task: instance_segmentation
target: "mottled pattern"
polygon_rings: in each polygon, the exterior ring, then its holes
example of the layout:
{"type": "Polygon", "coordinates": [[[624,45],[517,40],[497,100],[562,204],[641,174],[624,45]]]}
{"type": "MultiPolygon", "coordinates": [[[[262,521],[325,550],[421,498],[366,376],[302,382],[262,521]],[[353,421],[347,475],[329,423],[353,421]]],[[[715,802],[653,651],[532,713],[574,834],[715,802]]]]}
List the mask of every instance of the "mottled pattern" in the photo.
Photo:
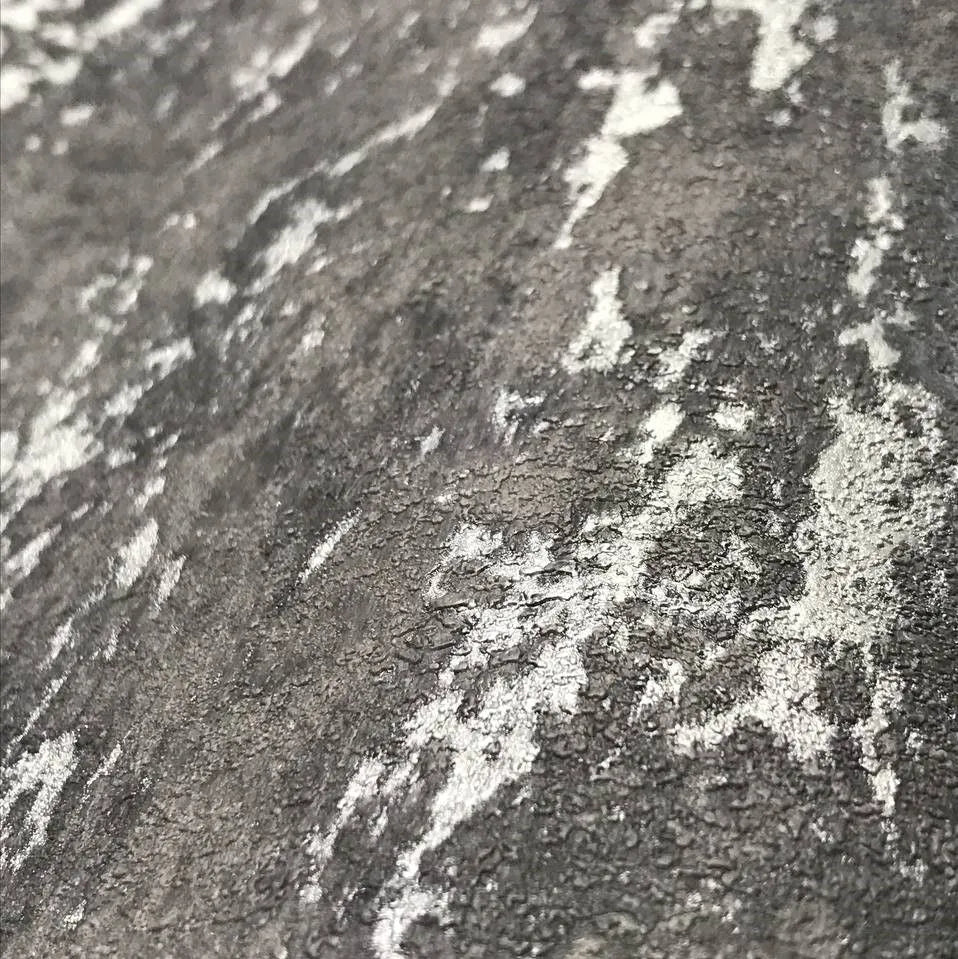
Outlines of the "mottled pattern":
{"type": "Polygon", "coordinates": [[[633,2],[176,2],[160,0],[8,0],[1,14],[2,426],[2,748],[0,885],[4,953],[11,956],[427,957],[949,959],[958,933],[958,739],[956,733],[958,458],[958,16],[948,0],[637,0],[633,2]]]}

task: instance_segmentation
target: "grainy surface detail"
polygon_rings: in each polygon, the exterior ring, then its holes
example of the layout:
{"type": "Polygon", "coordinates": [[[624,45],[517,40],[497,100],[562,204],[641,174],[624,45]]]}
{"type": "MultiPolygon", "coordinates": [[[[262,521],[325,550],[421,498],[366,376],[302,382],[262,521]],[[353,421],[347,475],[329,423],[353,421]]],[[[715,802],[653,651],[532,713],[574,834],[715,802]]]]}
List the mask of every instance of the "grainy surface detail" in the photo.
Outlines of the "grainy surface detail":
{"type": "Polygon", "coordinates": [[[560,959],[950,959],[958,933],[958,504],[958,15],[950,0],[656,0],[576,2],[5,0],[0,17],[2,260],[2,747],[0,883],[4,956],[433,959],[538,956],[560,959]]]}

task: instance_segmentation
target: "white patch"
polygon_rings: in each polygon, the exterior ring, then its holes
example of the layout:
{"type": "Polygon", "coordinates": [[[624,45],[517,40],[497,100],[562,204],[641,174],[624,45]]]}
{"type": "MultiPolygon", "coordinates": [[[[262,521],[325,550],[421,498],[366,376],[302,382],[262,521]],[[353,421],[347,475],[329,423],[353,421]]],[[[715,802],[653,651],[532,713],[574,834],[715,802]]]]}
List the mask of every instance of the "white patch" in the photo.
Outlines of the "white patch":
{"type": "Polygon", "coordinates": [[[31,422],[26,442],[10,454],[9,444],[7,448],[9,459],[3,478],[3,492],[12,498],[12,506],[9,513],[5,513],[0,526],[4,526],[31,499],[43,490],[48,483],[85,465],[100,452],[101,446],[93,434],[90,422],[85,414],[75,412],[79,395],[71,390],[53,389],[47,397],[43,407],[31,422]]]}
{"type": "Polygon", "coordinates": [[[82,920],[85,914],[86,900],[82,900],[77,906],[63,917],[63,923],[64,927],[71,930],[76,928],[82,920]]]}
{"type": "Polygon", "coordinates": [[[194,302],[197,307],[201,307],[211,303],[225,305],[231,300],[236,291],[235,286],[218,272],[214,270],[206,273],[199,281],[194,292],[194,302]]]}
{"type": "Polygon", "coordinates": [[[16,747],[32,730],[39,719],[44,713],[65,682],[67,675],[65,674],[52,680],[48,684],[43,697],[37,707],[32,711],[23,728],[8,744],[4,754],[4,761],[8,761],[16,747]]]}
{"type": "Polygon", "coordinates": [[[885,252],[891,247],[893,241],[892,234],[901,231],[905,224],[901,216],[893,212],[895,201],[890,181],[887,177],[878,177],[868,181],[869,197],[866,207],[866,216],[872,229],[869,236],[856,238],[851,254],[857,265],[848,274],[847,282],[850,290],[861,303],[865,302],[875,283],[876,275],[882,264],[885,252]]]}
{"type": "Polygon", "coordinates": [[[72,127],[84,124],[91,118],[94,112],[94,106],[90,104],[77,104],[72,106],[63,108],[60,114],[60,121],[63,126],[72,127]]]}
{"type": "Polygon", "coordinates": [[[573,206],[554,243],[555,249],[565,249],[571,246],[573,227],[596,204],[612,181],[628,163],[628,154],[622,144],[623,139],[657,129],[682,113],[677,88],[666,79],[653,86],[655,70],[630,70],[616,73],[606,70],[593,70],[580,78],[579,85],[582,90],[612,90],[613,97],[598,134],[587,139],[584,144],[584,155],[565,172],[564,177],[569,187],[569,199],[573,206]]]}
{"type": "Polygon", "coordinates": [[[29,855],[46,841],[48,827],[63,788],[77,765],[75,733],[65,733],[55,740],[45,740],[35,753],[24,755],[14,767],[3,769],[3,780],[6,791],[0,800],[0,833],[2,840],[0,847],[0,863],[11,866],[13,872],[18,871],[29,855]],[[36,796],[26,815],[18,836],[27,840],[20,850],[11,856],[9,851],[14,834],[9,822],[9,816],[20,797],[35,792],[36,796]]]}
{"type": "Polygon", "coordinates": [[[877,314],[871,321],[854,326],[841,332],[838,338],[839,344],[845,346],[861,343],[866,347],[871,367],[876,370],[886,370],[895,365],[900,357],[899,351],[890,345],[885,338],[885,326],[909,327],[913,321],[912,315],[900,307],[891,318],[884,314],[877,314]]]}
{"type": "Polygon", "coordinates": [[[96,18],[74,24],[66,20],[51,23],[38,15],[44,12],[53,12],[68,15],[82,6],[81,0],[7,0],[0,8],[0,25],[18,34],[21,42],[27,47],[26,62],[0,64],[0,113],[26,102],[36,85],[42,82],[61,87],[72,82],[80,71],[84,55],[95,50],[99,44],[137,25],[145,15],[159,7],[163,0],[121,0],[96,18]],[[62,49],[56,56],[48,52],[45,44],[52,42],[62,49]]]}
{"type": "Polygon", "coordinates": [[[158,609],[164,604],[172,593],[179,581],[186,558],[182,555],[168,561],[163,569],[158,583],[154,600],[154,607],[158,609]]]}
{"type": "Polygon", "coordinates": [[[151,518],[142,526],[129,542],[122,547],[117,558],[117,566],[114,576],[115,583],[120,592],[126,593],[146,570],[155,551],[158,541],[158,525],[155,519],[151,518]]]}
{"type": "Polygon", "coordinates": [[[358,200],[336,208],[331,208],[321,201],[310,198],[302,202],[294,212],[290,223],[280,231],[274,239],[259,255],[263,265],[263,273],[253,288],[253,292],[260,292],[273,282],[283,268],[295,264],[315,247],[317,230],[324,224],[340,222],[353,214],[362,205],[358,200]]]}
{"type": "MultiPolygon", "coordinates": [[[[641,584],[645,559],[661,536],[683,519],[686,505],[737,497],[742,476],[734,461],[717,458],[703,442],[669,473],[641,513],[608,521],[599,516],[586,525],[593,532],[613,529],[611,541],[582,543],[578,555],[591,572],[583,576],[571,570],[557,580],[551,572],[549,542],[533,534],[525,550],[484,568],[506,591],[502,602],[465,614],[466,634],[436,692],[405,724],[405,742],[386,788],[375,789],[386,764],[381,757],[367,757],[350,784],[329,829],[313,833],[317,861],[325,866],[346,823],[343,810],[356,810],[360,796],[366,805],[378,804],[382,811],[364,810],[363,819],[373,823],[371,836],[378,836],[392,795],[404,795],[404,787],[416,781],[416,767],[425,751],[447,753],[450,764],[428,807],[428,821],[416,840],[398,851],[393,874],[383,887],[371,942],[378,959],[403,959],[403,940],[410,926],[426,915],[442,915],[448,895],[442,889],[424,887],[420,875],[423,856],[442,846],[459,826],[492,800],[505,786],[527,775],[539,751],[537,729],[545,713],[566,721],[577,712],[579,692],[587,680],[580,645],[641,584]],[[480,695],[475,708],[460,716],[465,694],[453,685],[455,670],[484,670],[495,652],[530,646],[533,665],[513,679],[496,681],[480,695]]],[[[453,538],[440,569],[447,569],[458,558],[488,557],[502,546],[500,535],[465,525],[453,538]]],[[[680,666],[665,664],[665,694],[676,696],[683,680],[680,666]]],[[[319,870],[313,872],[304,894],[313,901],[321,895],[319,870]]],[[[428,593],[439,592],[435,576],[428,593]]]]}
{"type": "Polygon", "coordinates": [[[652,52],[659,49],[663,41],[678,21],[681,3],[674,3],[668,11],[651,15],[645,19],[633,33],[634,42],[639,49],[652,52]]]}
{"type": "Polygon", "coordinates": [[[145,484],[142,492],[135,498],[134,503],[136,510],[142,512],[151,500],[156,496],[162,493],[165,487],[165,478],[162,474],[151,478],[145,484]]]}
{"type": "Polygon", "coordinates": [[[947,129],[941,122],[924,117],[913,120],[904,120],[905,112],[911,110],[917,105],[901,75],[900,61],[895,60],[885,68],[885,75],[888,98],[882,112],[882,124],[887,147],[894,152],[900,151],[902,145],[912,139],[919,145],[932,149],[938,149],[947,138],[947,129]]]}
{"type": "Polygon", "coordinates": [[[537,13],[537,7],[533,5],[523,14],[516,17],[502,20],[497,23],[484,25],[480,30],[474,46],[477,50],[489,53],[494,56],[498,55],[505,47],[514,43],[523,37],[532,25],[537,13]]]}
{"type": "Polygon", "coordinates": [[[507,72],[499,77],[489,85],[491,91],[504,98],[510,98],[521,94],[525,89],[526,84],[524,79],[512,73],[507,72]]]}
{"type": "Polygon", "coordinates": [[[663,672],[661,678],[650,678],[646,683],[639,701],[632,708],[629,718],[629,723],[635,723],[645,714],[666,700],[670,701],[674,709],[678,705],[682,688],[686,680],[686,670],[680,662],[670,659],[655,662],[655,667],[663,672]]]}
{"type": "Polygon", "coordinates": [[[437,449],[444,433],[444,430],[435,425],[427,436],[423,437],[420,441],[420,459],[423,459],[437,449]]]}
{"type": "Polygon", "coordinates": [[[753,53],[750,82],[753,89],[764,92],[769,92],[780,88],[794,72],[806,64],[813,54],[811,48],[795,38],[795,31],[811,0],[713,0],[713,9],[722,12],[750,12],[758,18],[758,40],[753,53]]]}
{"type": "Polygon", "coordinates": [[[317,546],[309,557],[306,567],[300,575],[300,583],[306,582],[309,577],[327,561],[336,547],[342,539],[356,524],[360,515],[356,513],[346,517],[337,524],[329,534],[317,546]]]}
{"type": "Polygon", "coordinates": [[[652,461],[655,451],[669,441],[684,420],[684,411],[675,403],[666,403],[653,411],[643,423],[641,429],[646,435],[646,439],[636,448],[625,451],[626,457],[638,465],[643,467],[652,461]]]}
{"type": "Polygon", "coordinates": [[[485,212],[490,208],[492,201],[492,196],[483,196],[474,198],[467,204],[465,208],[467,212],[480,213],[485,212]]]}
{"type": "Polygon", "coordinates": [[[3,566],[6,585],[15,585],[29,576],[38,564],[42,553],[50,544],[58,534],[61,528],[59,524],[39,534],[28,542],[15,554],[7,559],[3,566]]]}
{"type": "Polygon", "coordinates": [[[631,356],[631,351],[623,354],[624,344],[632,333],[632,328],[622,315],[622,304],[618,295],[621,269],[617,267],[604,270],[593,283],[591,289],[593,304],[583,329],[571,343],[562,361],[564,368],[572,374],[587,370],[606,372],[631,356]]]}
{"type": "Polygon", "coordinates": [[[506,445],[510,445],[514,439],[519,423],[516,414],[526,409],[533,408],[541,405],[544,401],[544,396],[536,395],[524,397],[514,391],[501,390],[498,395],[493,409],[492,418],[493,422],[501,432],[503,441],[506,445]]]}
{"type": "Polygon", "coordinates": [[[474,559],[490,555],[500,548],[502,543],[501,534],[492,534],[482,527],[471,524],[463,524],[446,545],[446,553],[438,567],[434,571],[424,597],[429,601],[434,601],[446,593],[441,587],[442,580],[445,573],[453,564],[462,559],[474,559]]]}
{"type": "Polygon", "coordinates": [[[885,405],[874,413],[861,413],[839,406],[836,415],[838,436],[822,454],[810,481],[818,510],[799,527],[797,544],[805,560],[805,584],[802,594],[787,605],[757,610],[741,628],[737,641],[747,646],[773,647],[760,657],[754,690],[725,711],[698,723],[675,729],[675,744],[681,752],[693,752],[697,747],[714,748],[751,720],[757,720],[787,745],[795,759],[803,763],[828,750],[835,731],[819,707],[818,694],[823,649],[834,661],[849,645],[859,649],[879,701],[871,719],[855,728],[863,749],[863,765],[872,778],[876,796],[885,807],[889,793],[889,775],[880,773],[873,730],[890,700],[881,690],[889,678],[873,665],[872,648],[895,625],[897,594],[891,574],[893,561],[904,546],[921,543],[942,516],[943,491],[934,484],[922,485],[927,451],[934,446],[934,438],[913,439],[893,408],[901,398],[901,391],[888,386],[885,405]],[[897,501],[903,490],[908,490],[906,504],[897,501]]]}
{"type": "Polygon", "coordinates": [[[736,404],[725,402],[720,405],[716,411],[711,414],[711,418],[718,428],[734,432],[742,432],[746,429],[748,424],[754,417],[754,410],[743,404],[736,404]]]}
{"type": "Polygon", "coordinates": [[[653,385],[659,391],[665,390],[675,384],[683,375],[702,348],[714,339],[716,334],[710,331],[702,330],[693,330],[685,333],[679,345],[662,351],[658,358],[659,371],[653,385]]]}
{"type": "Polygon", "coordinates": [[[503,147],[490,154],[483,162],[480,167],[481,172],[500,172],[506,170],[509,164],[510,152],[507,148],[503,147]]]}
{"type": "Polygon", "coordinates": [[[19,446],[19,440],[16,431],[3,430],[0,434],[0,477],[5,477],[12,470],[15,463],[19,446]]]}

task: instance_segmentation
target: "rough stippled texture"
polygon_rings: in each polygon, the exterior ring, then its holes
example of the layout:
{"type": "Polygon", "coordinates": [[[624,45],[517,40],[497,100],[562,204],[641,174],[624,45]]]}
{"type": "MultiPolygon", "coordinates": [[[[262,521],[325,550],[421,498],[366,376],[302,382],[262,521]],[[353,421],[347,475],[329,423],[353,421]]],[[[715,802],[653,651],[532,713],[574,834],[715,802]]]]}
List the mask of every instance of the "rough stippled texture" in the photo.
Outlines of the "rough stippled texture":
{"type": "Polygon", "coordinates": [[[958,933],[958,537],[958,16],[948,0],[638,0],[631,2],[174,2],[170,0],[11,0],[2,7],[2,348],[2,679],[2,926],[4,955],[394,959],[951,958],[958,933]]]}

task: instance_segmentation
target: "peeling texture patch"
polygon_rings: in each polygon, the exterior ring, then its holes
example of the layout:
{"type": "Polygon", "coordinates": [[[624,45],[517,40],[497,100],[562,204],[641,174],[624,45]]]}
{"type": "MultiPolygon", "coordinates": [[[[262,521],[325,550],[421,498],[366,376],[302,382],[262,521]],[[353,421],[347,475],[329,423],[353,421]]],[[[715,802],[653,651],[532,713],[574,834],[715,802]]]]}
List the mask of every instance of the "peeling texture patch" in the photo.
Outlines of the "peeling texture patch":
{"type": "Polygon", "coordinates": [[[335,526],[328,536],[323,539],[313,551],[308,560],[306,567],[300,575],[300,582],[304,583],[327,561],[340,541],[356,524],[360,515],[356,513],[346,517],[335,526]]]}
{"type": "Polygon", "coordinates": [[[35,753],[25,755],[11,768],[4,768],[2,776],[6,790],[0,802],[0,830],[2,834],[2,848],[0,852],[0,861],[5,866],[9,864],[14,872],[18,871],[29,855],[46,841],[48,827],[63,788],[78,763],[75,752],[76,738],[75,733],[65,733],[56,739],[44,741],[35,753]],[[14,833],[9,822],[10,815],[20,798],[36,791],[36,796],[24,819],[24,823],[18,835],[27,838],[26,843],[11,857],[8,852],[14,833]]]}
{"type": "Polygon", "coordinates": [[[620,73],[598,69],[587,73],[579,79],[579,87],[585,91],[612,90],[613,97],[598,134],[585,141],[583,156],[566,171],[564,177],[569,187],[569,197],[572,207],[554,243],[556,250],[571,247],[573,227],[596,204],[612,181],[627,164],[629,155],[621,143],[623,139],[657,129],[682,113],[677,88],[667,80],[661,80],[654,86],[655,70],[627,70],[620,73]]]}
{"type": "Polygon", "coordinates": [[[618,296],[621,269],[616,267],[602,272],[592,285],[591,290],[593,304],[583,329],[570,345],[562,362],[566,370],[574,374],[588,369],[604,373],[631,355],[631,351],[623,355],[623,346],[632,332],[631,325],[622,317],[622,304],[618,296]]]}
{"type": "Polygon", "coordinates": [[[750,82],[753,89],[763,92],[779,89],[792,74],[806,64],[813,54],[811,48],[795,38],[794,32],[811,0],[713,0],[713,8],[721,11],[753,13],[758,19],[758,40],[753,53],[750,82]]]}

